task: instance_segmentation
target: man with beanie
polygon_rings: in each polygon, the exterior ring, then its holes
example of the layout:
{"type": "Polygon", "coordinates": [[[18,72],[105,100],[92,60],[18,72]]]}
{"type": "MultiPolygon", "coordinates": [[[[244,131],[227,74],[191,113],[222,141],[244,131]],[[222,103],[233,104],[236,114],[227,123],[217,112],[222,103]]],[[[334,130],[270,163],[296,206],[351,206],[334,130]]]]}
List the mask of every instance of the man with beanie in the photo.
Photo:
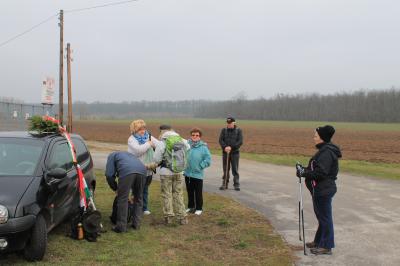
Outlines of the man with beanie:
{"type": "Polygon", "coordinates": [[[136,230],[140,229],[140,224],[143,212],[142,210],[143,206],[143,181],[147,171],[143,163],[132,154],[127,152],[113,152],[108,156],[105,173],[106,179],[111,189],[117,192],[117,217],[116,226],[112,230],[117,233],[122,233],[127,231],[128,201],[129,193],[131,189],[134,196],[134,207],[132,223],[132,228],[136,230]],[[118,183],[115,181],[118,175],[118,183]]]}
{"type": "Polygon", "coordinates": [[[306,185],[312,196],[314,212],[318,221],[318,228],[313,241],[306,244],[307,247],[311,249],[311,253],[318,255],[332,255],[332,250],[335,246],[334,241],[334,230],[332,214],[332,200],[337,190],[335,181],[339,170],[339,165],[338,161],[342,156],[340,149],[337,145],[331,143],[331,139],[335,132],[335,129],[329,125],[321,127],[317,127],[314,134],[314,140],[317,150],[315,154],[310,160],[306,168],[301,167],[296,168],[296,174],[299,178],[304,177],[306,185]]]}
{"type": "Polygon", "coordinates": [[[222,149],[223,153],[222,159],[223,161],[223,170],[224,174],[222,184],[219,190],[223,190],[228,188],[229,178],[229,173],[231,167],[234,178],[234,187],[236,191],[240,191],[239,174],[238,172],[239,164],[240,151],[239,150],[243,142],[242,130],[236,126],[236,122],[234,117],[230,116],[226,119],[227,126],[221,130],[219,139],[219,143],[222,149]],[[225,177],[227,180],[225,181],[225,177]]]}

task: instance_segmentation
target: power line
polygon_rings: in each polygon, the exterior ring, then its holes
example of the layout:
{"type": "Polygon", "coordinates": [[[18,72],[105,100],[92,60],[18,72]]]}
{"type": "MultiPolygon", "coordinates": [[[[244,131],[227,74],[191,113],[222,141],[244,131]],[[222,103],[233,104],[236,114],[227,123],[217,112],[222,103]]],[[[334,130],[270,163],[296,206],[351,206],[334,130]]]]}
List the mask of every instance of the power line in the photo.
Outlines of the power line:
{"type": "Polygon", "coordinates": [[[0,42],[0,47],[1,47],[14,40],[30,32],[36,28],[47,22],[51,20],[55,17],[58,16],[59,13],[57,13],[53,15],[39,23],[33,26],[21,33],[1,43],[0,42]]]}
{"type": "Polygon", "coordinates": [[[132,2],[135,2],[139,0],[128,0],[126,1],[114,2],[101,5],[100,5],[89,7],[77,9],[65,10],[64,13],[72,13],[77,12],[84,11],[92,9],[107,7],[111,6],[120,5],[132,2]]]}
{"type": "MultiPolygon", "coordinates": [[[[99,8],[107,7],[111,6],[120,5],[132,2],[139,1],[137,0],[128,0],[126,1],[114,2],[100,5],[83,8],[77,9],[73,9],[64,11],[64,13],[72,13],[84,11],[99,8]]],[[[59,15],[59,13],[57,13],[37,24],[33,26],[21,33],[16,35],[13,37],[1,43],[0,42],[0,47],[1,47],[18,38],[30,32],[36,28],[47,22],[51,20],[55,17],[59,15]]]]}

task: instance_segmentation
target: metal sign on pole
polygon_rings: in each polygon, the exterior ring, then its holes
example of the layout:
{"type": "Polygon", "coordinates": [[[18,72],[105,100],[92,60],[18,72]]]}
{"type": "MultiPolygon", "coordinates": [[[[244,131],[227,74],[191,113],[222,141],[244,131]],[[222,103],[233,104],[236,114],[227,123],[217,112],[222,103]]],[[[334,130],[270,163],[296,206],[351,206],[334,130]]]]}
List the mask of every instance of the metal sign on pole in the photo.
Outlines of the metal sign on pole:
{"type": "Polygon", "coordinates": [[[42,92],[41,101],[43,108],[43,114],[44,116],[44,111],[46,106],[50,108],[50,110],[54,103],[53,95],[54,97],[55,89],[55,82],[54,78],[50,77],[47,77],[43,80],[42,85],[42,92]]]}
{"type": "Polygon", "coordinates": [[[53,100],[54,92],[55,81],[54,78],[48,77],[47,76],[45,80],[43,80],[41,103],[44,105],[52,105],[54,104],[53,100]]]}

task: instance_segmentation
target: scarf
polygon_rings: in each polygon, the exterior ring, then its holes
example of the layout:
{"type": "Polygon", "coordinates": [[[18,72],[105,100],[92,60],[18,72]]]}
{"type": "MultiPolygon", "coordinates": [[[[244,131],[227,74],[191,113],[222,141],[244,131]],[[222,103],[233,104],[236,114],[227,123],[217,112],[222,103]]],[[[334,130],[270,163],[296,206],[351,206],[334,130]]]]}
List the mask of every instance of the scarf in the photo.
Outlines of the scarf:
{"type": "Polygon", "coordinates": [[[142,136],[138,134],[135,134],[133,135],[135,138],[139,143],[141,145],[145,144],[148,140],[149,138],[149,134],[146,130],[145,132],[146,133],[142,136]]]}
{"type": "Polygon", "coordinates": [[[189,140],[188,142],[191,148],[195,148],[200,145],[201,141],[200,140],[198,141],[194,141],[190,139],[189,140]]]}

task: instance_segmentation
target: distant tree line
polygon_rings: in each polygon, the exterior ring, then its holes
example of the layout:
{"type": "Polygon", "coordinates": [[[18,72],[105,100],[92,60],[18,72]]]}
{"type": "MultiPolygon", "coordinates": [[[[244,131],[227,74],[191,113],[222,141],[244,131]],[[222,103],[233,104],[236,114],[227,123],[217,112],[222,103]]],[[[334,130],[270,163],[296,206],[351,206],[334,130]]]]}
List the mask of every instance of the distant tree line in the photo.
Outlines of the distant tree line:
{"type": "Polygon", "coordinates": [[[264,99],[248,100],[238,99],[229,101],[215,102],[207,102],[200,106],[196,111],[195,116],[207,118],[222,117],[226,114],[232,114],[241,119],[278,120],[326,121],[363,122],[400,122],[400,90],[392,89],[383,91],[358,91],[351,93],[339,93],[332,95],[321,95],[317,94],[303,95],[286,95],[280,94],[270,99],[264,99]]]}
{"type": "Polygon", "coordinates": [[[249,100],[244,97],[222,101],[200,100],[172,101],[148,101],[113,103],[104,103],[100,102],[90,103],[78,102],[74,103],[74,116],[81,119],[100,118],[110,118],[161,117],[186,117],[209,118],[223,118],[228,115],[232,115],[240,119],[269,120],[291,120],[314,121],[373,122],[400,122],[400,90],[393,88],[386,90],[375,90],[367,91],[361,90],[350,93],[337,93],[332,95],[306,94],[291,95],[279,94],[269,99],[262,98],[249,100]]]}
{"type": "MultiPolygon", "coordinates": [[[[74,116],[81,119],[111,118],[115,118],[120,119],[138,117],[153,117],[158,118],[174,116],[175,117],[194,117],[194,114],[202,101],[142,101],[130,102],[112,103],[96,102],[92,103],[76,102],[73,105],[74,116]]],[[[65,111],[68,106],[65,106],[65,111]]]]}

